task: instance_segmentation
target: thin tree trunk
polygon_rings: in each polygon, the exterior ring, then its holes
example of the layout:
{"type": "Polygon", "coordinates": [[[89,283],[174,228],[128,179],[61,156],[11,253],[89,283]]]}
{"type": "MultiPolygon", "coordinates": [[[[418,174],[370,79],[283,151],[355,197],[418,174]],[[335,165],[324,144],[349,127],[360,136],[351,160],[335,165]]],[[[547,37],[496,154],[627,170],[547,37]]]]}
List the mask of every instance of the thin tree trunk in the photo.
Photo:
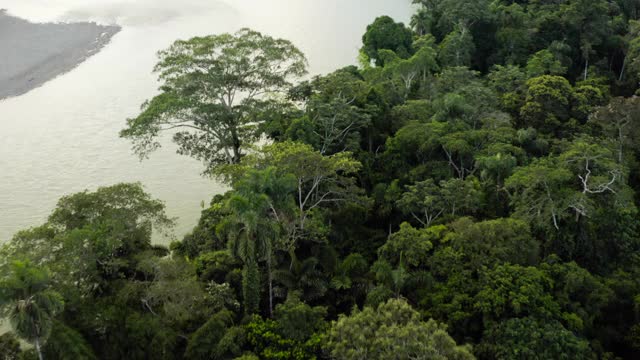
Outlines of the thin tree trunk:
{"type": "Polygon", "coordinates": [[[619,136],[619,144],[618,157],[618,161],[621,165],[622,164],[623,156],[623,141],[622,128],[620,127],[618,128],[619,136]]]}
{"type": "Polygon", "coordinates": [[[238,135],[237,130],[238,129],[233,128],[231,130],[233,158],[232,160],[234,164],[236,164],[240,162],[242,156],[241,151],[241,142],[238,135]]]}
{"type": "Polygon", "coordinates": [[[43,357],[40,346],[39,338],[36,337],[35,342],[35,346],[37,354],[38,354],[39,360],[43,360],[43,357]]]}
{"type": "Polygon", "coordinates": [[[269,308],[270,316],[273,317],[273,290],[272,281],[273,283],[272,275],[272,271],[271,267],[272,267],[271,251],[268,251],[267,258],[268,283],[269,291],[269,308]]]}
{"type": "Polygon", "coordinates": [[[585,67],[584,76],[584,80],[587,80],[588,75],[589,61],[588,56],[585,61],[585,67]]]}

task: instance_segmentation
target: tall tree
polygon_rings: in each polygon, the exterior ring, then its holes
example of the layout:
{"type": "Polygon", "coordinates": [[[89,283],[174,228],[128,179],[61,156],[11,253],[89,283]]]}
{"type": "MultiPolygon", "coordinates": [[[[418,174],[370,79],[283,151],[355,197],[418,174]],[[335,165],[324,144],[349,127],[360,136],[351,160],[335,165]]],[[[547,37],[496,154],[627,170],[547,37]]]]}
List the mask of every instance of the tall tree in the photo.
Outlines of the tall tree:
{"type": "Polygon", "coordinates": [[[548,226],[550,220],[555,229],[559,230],[561,221],[566,215],[566,210],[571,197],[575,192],[569,186],[572,179],[572,173],[564,167],[559,166],[559,162],[554,158],[546,158],[534,161],[528,166],[517,169],[512,176],[506,180],[506,187],[512,191],[511,201],[515,209],[515,215],[519,217],[530,221],[537,226],[548,226]]]}
{"type": "Polygon", "coordinates": [[[532,41],[532,36],[535,31],[532,27],[531,14],[525,11],[525,6],[516,2],[512,3],[508,5],[500,1],[495,1],[490,4],[490,9],[498,26],[495,36],[497,41],[497,60],[502,61],[507,64],[514,65],[522,65],[529,51],[529,47],[532,41]]]}
{"type": "Polygon", "coordinates": [[[475,49],[475,44],[470,30],[466,24],[460,24],[455,27],[453,31],[448,34],[440,44],[439,60],[442,67],[455,66],[470,66],[475,49]]]}
{"type": "Polygon", "coordinates": [[[592,57],[596,52],[596,48],[604,43],[611,32],[609,17],[609,2],[605,0],[572,0],[560,6],[564,18],[567,21],[570,31],[577,35],[580,54],[584,65],[582,73],[583,80],[586,80],[589,74],[589,69],[592,57]]]}
{"type": "MultiPolygon", "coordinates": [[[[293,186],[288,193],[284,192],[279,194],[282,200],[270,207],[271,217],[284,227],[286,234],[281,240],[285,249],[290,251],[296,248],[298,241],[302,238],[322,240],[315,231],[320,230],[314,220],[321,219],[321,210],[330,207],[336,208],[350,201],[365,200],[360,198],[361,191],[356,185],[354,175],[360,168],[361,164],[353,158],[352,154],[344,152],[329,156],[324,156],[307,144],[286,141],[264,147],[262,151],[251,155],[237,167],[232,166],[222,170],[231,170],[227,174],[231,177],[249,169],[271,169],[273,176],[279,179],[292,179],[293,186]],[[294,209],[290,208],[293,203],[294,209]]],[[[272,200],[275,195],[273,192],[269,192],[272,200]]],[[[235,180],[231,178],[232,184],[235,180]]]]}
{"type": "Polygon", "coordinates": [[[615,141],[617,149],[618,162],[622,164],[627,150],[636,148],[636,142],[638,138],[638,131],[640,123],[640,97],[625,98],[619,97],[611,100],[609,104],[598,109],[590,118],[589,122],[598,126],[601,128],[605,136],[615,141]]]}
{"type": "Polygon", "coordinates": [[[526,85],[528,89],[525,102],[520,110],[520,114],[525,126],[529,126],[547,134],[553,134],[556,136],[567,136],[566,131],[571,128],[571,107],[574,94],[574,90],[568,80],[560,76],[545,75],[533,78],[527,81],[526,85]]]}
{"type": "Polygon", "coordinates": [[[402,92],[405,100],[409,97],[412,88],[415,83],[424,82],[427,80],[427,76],[433,71],[437,69],[436,54],[433,36],[425,36],[413,44],[416,49],[416,53],[407,59],[403,59],[397,56],[394,52],[384,49],[379,51],[380,56],[383,58],[386,64],[384,70],[391,78],[399,78],[403,86],[402,92]]]}
{"type": "Polygon", "coordinates": [[[367,26],[367,30],[363,37],[363,46],[361,50],[367,61],[375,61],[375,66],[385,66],[385,61],[379,56],[379,50],[385,49],[392,51],[402,58],[408,58],[412,52],[412,46],[413,38],[411,30],[402,23],[396,23],[390,16],[380,16],[373,23],[367,26]]]}
{"type": "Polygon", "coordinates": [[[228,201],[228,207],[232,215],[222,223],[221,229],[229,234],[229,246],[232,253],[240,258],[244,262],[243,277],[243,290],[246,314],[251,314],[258,311],[260,287],[259,260],[265,259],[267,269],[269,300],[269,313],[273,312],[273,260],[276,244],[280,237],[280,229],[277,216],[276,208],[282,209],[281,198],[285,203],[295,185],[294,180],[291,176],[280,177],[276,175],[275,170],[273,167],[263,170],[251,170],[241,179],[234,184],[235,192],[228,201]]]}
{"type": "Polygon", "coordinates": [[[161,145],[157,138],[163,132],[174,130],[173,137],[178,146],[178,153],[191,156],[204,162],[207,170],[221,164],[239,162],[246,147],[256,140],[255,126],[265,120],[273,107],[267,95],[284,91],[290,84],[289,80],[306,74],[306,58],[290,41],[274,38],[249,29],[243,29],[234,34],[213,35],[177,41],[167,49],[159,53],[160,60],[154,69],[161,81],[160,94],[143,104],[142,111],[138,116],[127,121],[127,127],[120,132],[121,136],[132,140],[135,152],[144,157],[161,145]]]}

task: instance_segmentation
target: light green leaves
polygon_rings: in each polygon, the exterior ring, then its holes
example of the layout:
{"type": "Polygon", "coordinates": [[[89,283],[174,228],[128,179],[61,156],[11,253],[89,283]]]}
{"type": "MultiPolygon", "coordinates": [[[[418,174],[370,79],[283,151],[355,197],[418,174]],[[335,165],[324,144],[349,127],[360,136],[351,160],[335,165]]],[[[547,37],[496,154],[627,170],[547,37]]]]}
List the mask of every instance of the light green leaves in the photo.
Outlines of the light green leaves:
{"type": "Polygon", "coordinates": [[[356,307],[350,316],[341,315],[339,319],[333,323],[330,330],[326,347],[330,352],[332,357],[342,359],[396,359],[400,360],[419,359],[436,359],[440,360],[449,359],[474,359],[469,346],[458,346],[455,342],[446,332],[446,327],[432,320],[425,322],[421,321],[419,313],[411,308],[404,300],[392,299],[376,308],[366,307],[360,312],[356,307]]]}
{"type": "Polygon", "coordinates": [[[159,76],[161,93],[143,104],[141,114],[127,121],[127,128],[121,131],[121,136],[132,140],[135,152],[144,157],[160,146],[158,138],[163,131],[171,133],[180,153],[203,161],[208,171],[221,164],[238,163],[243,155],[245,148],[257,140],[256,127],[264,120],[262,115],[274,109],[273,102],[278,101],[274,94],[282,92],[291,85],[290,81],[306,73],[306,58],[290,41],[272,38],[249,29],[243,29],[234,34],[213,35],[177,41],[166,50],[159,52],[160,60],[154,70],[159,76]]]}

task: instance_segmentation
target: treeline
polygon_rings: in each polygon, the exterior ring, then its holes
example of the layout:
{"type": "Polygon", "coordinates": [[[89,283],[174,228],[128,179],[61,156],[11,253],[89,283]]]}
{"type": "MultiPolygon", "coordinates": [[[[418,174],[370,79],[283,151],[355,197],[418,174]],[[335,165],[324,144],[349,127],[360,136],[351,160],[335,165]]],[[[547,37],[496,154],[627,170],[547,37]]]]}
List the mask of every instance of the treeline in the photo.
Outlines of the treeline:
{"type": "Polygon", "coordinates": [[[164,215],[164,204],[145,193],[140,184],[122,184],[64,197],[44,225],[20,232],[0,250],[0,304],[14,331],[0,337],[0,354],[6,359],[314,359],[632,359],[640,353],[640,232],[637,207],[640,191],[640,0],[421,0],[409,27],[388,17],[377,18],[364,33],[359,64],[299,82],[306,71],[306,57],[291,43],[249,30],[178,41],[158,56],[160,91],[121,132],[142,158],[159,147],[158,137],[171,133],[180,153],[203,161],[205,174],[225,182],[232,190],[214,198],[191,233],[168,248],[151,244],[152,231],[170,230],[173,220],[164,215]],[[33,350],[20,349],[18,338],[33,344],[33,350]]]}

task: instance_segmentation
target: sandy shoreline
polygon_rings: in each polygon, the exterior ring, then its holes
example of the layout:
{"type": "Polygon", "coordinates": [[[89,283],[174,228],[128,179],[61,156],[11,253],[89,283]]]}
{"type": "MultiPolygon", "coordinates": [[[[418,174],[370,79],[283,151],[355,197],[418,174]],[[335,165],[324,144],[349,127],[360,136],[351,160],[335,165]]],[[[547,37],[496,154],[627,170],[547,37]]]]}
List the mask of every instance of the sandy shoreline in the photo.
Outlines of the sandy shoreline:
{"type": "MultiPolygon", "coordinates": [[[[0,99],[21,95],[35,88],[60,75],[70,71],[85,60],[100,51],[121,28],[117,26],[105,26],[92,23],[33,23],[7,14],[5,10],[0,9],[0,99]]],[[[0,335],[10,330],[10,326],[7,321],[0,320],[0,335]]]]}
{"type": "Polygon", "coordinates": [[[104,47],[121,28],[117,26],[105,26],[92,23],[33,23],[10,15],[0,8],[0,99],[21,95],[37,87],[54,78],[71,70],[104,47]]]}

